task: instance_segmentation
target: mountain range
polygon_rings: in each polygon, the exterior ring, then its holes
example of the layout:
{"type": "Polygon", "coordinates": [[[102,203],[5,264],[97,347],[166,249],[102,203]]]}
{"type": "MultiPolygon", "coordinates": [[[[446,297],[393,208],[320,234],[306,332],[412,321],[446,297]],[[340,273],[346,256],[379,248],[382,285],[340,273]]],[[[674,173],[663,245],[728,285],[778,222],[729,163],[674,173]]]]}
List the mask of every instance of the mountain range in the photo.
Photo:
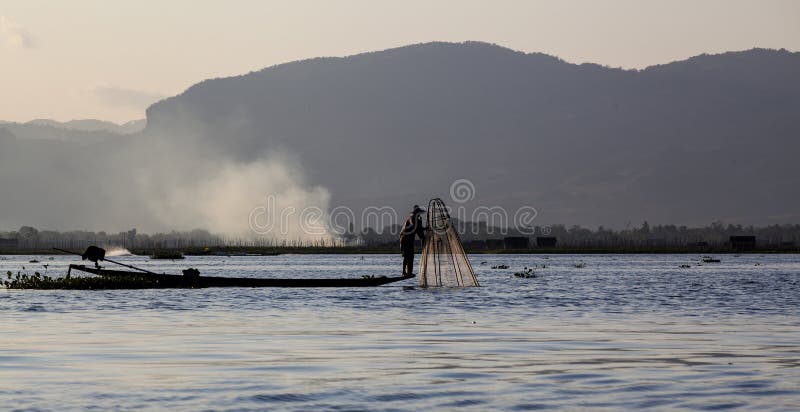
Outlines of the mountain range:
{"type": "MultiPolygon", "coordinates": [[[[27,163],[11,153],[14,149],[61,165],[59,193],[82,193],[80,186],[90,180],[94,187],[109,187],[108,170],[155,170],[166,186],[215,180],[213,169],[231,169],[225,165],[253,165],[279,156],[289,172],[279,174],[304,188],[323,188],[329,195],[327,207],[348,206],[357,212],[368,206],[391,206],[404,213],[412,205],[440,195],[451,206],[461,206],[450,198],[451,183],[461,179],[470,181],[475,191],[463,206],[502,206],[511,212],[526,205],[538,209],[537,223],[560,223],[622,227],[644,221],[693,225],[719,221],[752,224],[800,222],[800,168],[796,159],[800,148],[800,52],[760,49],[701,56],[639,70],[626,70],[591,64],[573,64],[542,53],[524,53],[484,42],[421,44],[339,58],[319,58],[283,64],[239,76],[204,81],[148,107],[145,129],[122,136],[120,130],[94,128],[74,133],[102,133],[105,138],[83,140],[93,148],[66,147],[63,137],[57,146],[35,143],[7,124],[0,124],[1,166],[25,169],[27,163]],[[74,167],[56,157],[68,154],[75,163],[92,159],[93,167],[74,167]]],[[[29,187],[16,193],[19,204],[0,223],[36,220],[23,205],[35,200],[37,191],[29,187]]],[[[132,183],[125,192],[100,193],[109,203],[123,195],[122,209],[148,196],[137,196],[132,183]]],[[[170,228],[170,219],[145,218],[139,206],[116,220],[134,223],[143,220],[170,228]]],[[[82,219],[97,217],[114,220],[112,212],[94,213],[80,211],[79,203],[70,208],[82,219]]],[[[37,168],[47,169],[51,166],[37,162],[37,168]]],[[[52,222],[72,216],[66,212],[52,222]]],[[[20,180],[26,171],[14,171],[20,180]]]]}
{"type": "Polygon", "coordinates": [[[402,209],[436,195],[447,197],[451,181],[468,178],[475,186],[475,204],[513,208],[528,205],[538,208],[542,220],[617,225],[644,220],[698,224],[716,220],[762,223],[800,219],[797,156],[800,146],[800,53],[761,49],[702,56],[639,70],[623,70],[592,64],[574,64],[540,53],[527,54],[483,42],[421,44],[342,58],[321,58],[284,64],[240,76],[203,81],[177,96],[153,104],[147,111],[147,132],[188,134],[228,155],[247,161],[263,151],[285,150],[298,155],[298,161],[310,174],[310,182],[330,189],[336,205],[388,205],[402,209]]]}
{"type": "Polygon", "coordinates": [[[4,128],[10,131],[19,137],[26,138],[57,140],[68,140],[72,138],[76,138],[80,139],[81,132],[97,132],[121,135],[137,133],[143,130],[146,125],[146,120],[142,119],[131,121],[121,124],[108,121],[92,119],[84,119],[72,120],[64,122],[48,119],[35,119],[24,123],[5,121],[0,120],[0,128],[4,128]]]}

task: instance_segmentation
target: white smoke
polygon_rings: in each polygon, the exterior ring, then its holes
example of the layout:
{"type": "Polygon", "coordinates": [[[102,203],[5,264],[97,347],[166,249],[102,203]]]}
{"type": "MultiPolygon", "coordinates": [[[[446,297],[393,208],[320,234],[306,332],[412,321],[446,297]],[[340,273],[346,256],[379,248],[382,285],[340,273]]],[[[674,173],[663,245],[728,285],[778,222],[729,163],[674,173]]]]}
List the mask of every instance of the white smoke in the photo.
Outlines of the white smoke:
{"type": "Polygon", "coordinates": [[[165,197],[157,199],[150,204],[152,213],[166,225],[182,229],[202,227],[214,232],[243,237],[261,236],[274,239],[306,240],[327,238],[327,234],[319,231],[320,225],[309,228],[302,226],[302,210],[327,210],[330,197],[328,191],[321,187],[311,187],[304,182],[302,171],[282,158],[275,156],[248,163],[229,163],[221,166],[209,176],[194,183],[175,187],[165,197]],[[251,215],[261,210],[269,214],[268,219],[280,219],[267,231],[251,226],[251,215]]]}
{"type": "Polygon", "coordinates": [[[0,15],[0,36],[4,41],[7,47],[15,49],[36,49],[36,41],[34,37],[27,29],[8,17],[0,15]]]}
{"type": "MultiPolygon", "coordinates": [[[[221,137],[210,137],[203,133],[178,132],[167,134],[142,133],[122,136],[94,144],[76,141],[49,141],[15,138],[0,127],[0,188],[5,195],[0,222],[0,230],[10,230],[29,225],[46,230],[69,230],[82,229],[113,232],[134,228],[145,233],[206,229],[214,233],[240,238],[298,241],[325,239],[329,237],[324,225],[313,222],[309,226],[301,212],[305,210],[328,210],[330,194],[325,188],[311,185],[306,181],[300,160],[285,151],[265,149],[247,150],[221,137]],[[269,230],[252,230],[251,214],[268,206],[276,221],[269,230]]],[[[230,127],[236,127],[236,122],[229,122],[230,127]]]]}
{"type": "Polygon", "coordinates": [[[125,256],[129,256],[133,254],[127,249],[122,247],[115,246],[107,249],[105,256],[110,257],[125,256]]]}

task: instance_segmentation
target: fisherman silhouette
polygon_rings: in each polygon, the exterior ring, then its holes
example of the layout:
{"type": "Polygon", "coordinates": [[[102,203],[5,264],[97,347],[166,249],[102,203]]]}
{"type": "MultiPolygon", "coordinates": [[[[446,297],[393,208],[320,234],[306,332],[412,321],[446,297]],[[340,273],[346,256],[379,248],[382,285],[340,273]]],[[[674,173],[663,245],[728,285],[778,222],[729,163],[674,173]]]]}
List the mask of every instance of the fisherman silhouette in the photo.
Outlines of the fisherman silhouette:
{"type": "Polygon", "coordinates": [[[407,218],[400,233],[400,247],[403,260],[403,276],[409,276],[413,275],[414,257],[414,251],[415,237],[418,236],[424,243],[425,235],[425,230],[422,223],[421,214],[426,211],[418,206],[420,205],[414,205],[411,212],[407,218]]]}

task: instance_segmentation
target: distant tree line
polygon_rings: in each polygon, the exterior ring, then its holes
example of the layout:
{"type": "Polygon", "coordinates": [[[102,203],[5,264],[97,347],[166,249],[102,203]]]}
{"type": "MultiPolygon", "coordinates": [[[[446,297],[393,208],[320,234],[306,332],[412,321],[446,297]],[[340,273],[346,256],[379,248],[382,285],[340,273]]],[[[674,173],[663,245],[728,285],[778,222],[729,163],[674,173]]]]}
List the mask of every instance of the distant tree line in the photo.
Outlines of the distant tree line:
{"type": "Polygon", "coordinates": [[[176,231],[148,234],[139,232],[135,229],[114,233],[79,230],[62,232],[49,230],[39,230],[30,226],[23,226],[14,231],[0,231],[0,249],[7,248],[30,250],[41,250],[55,247],[70,250],[81,251],[90,245],[101,245],[105,247],[119,247],[131,250],[142,250],[228,247],[282,247],[286,248],[309,247],[339,247],[356,243],[356,241],[341,238],[321,240],[277,239],[262,237],[240,237],[214,234],[204,229],[196,229],[188,231],[176,231]],[[11,240],[15,242],[2,242],[11,240]]]}
{"type": "Polygon", "coordinates": [[[148,234],[140,233],[135,229],[116,233],[99,232],[79,230],[62,232],[49,230],[39,230],[30,226],[22,226],[17,231],[0,232],[0,238],[7,239],[18,239],[18,249],[40,249],[54,247],[69,249],[81,250],[89,245],[97,245],[114,246],[131,249],[136,248],[173,248],[194,246],[203,244],[220,245],[224,243],[225,239],[206,230],[198,229],[189,231],[148,234]]]}
{"type": "MultiPolygon", "coordinates": [[[[672,225],[650,225],[647,221],[634,228],[612,229],[601,226],[595,229],[585,228],[578,225],[569,226],[558,224],[550,226],[538,226],[519,230],[489,226],[482,222],[456,222],[455,225],[465,243],[476,242],[509,237],[529,237],[533,246],[537,237],[556,237],[559,246],[581,248],[672,247],[701,246],[717,247],[726,244],[731,236],[755,236],[759,246],[800,246],[800,224],[791,224],[760,226],[726,225],[718,221],[704,227],[692,227],[672,225]]],[[[379,231],[369,227],[359,233],[349,232],[333,239],[319,240],[281,240],[264,237],[235,237],[215,234],[203,229],[149,234],[141,233],[135,229],[114,233],[86,231],[65,231],[39,230],[30,226],[24,226],[14,231],[0,231],[0,240],[13,242],[0,243],[0,248],[12,244],[18,249],[42,249],[56,247],[78,251],[89,245],[117,246],[129,249],[172,249],[206,247],[307,247],[391,246],[397,243],[401,225],[390,225],[379,231]]]]}

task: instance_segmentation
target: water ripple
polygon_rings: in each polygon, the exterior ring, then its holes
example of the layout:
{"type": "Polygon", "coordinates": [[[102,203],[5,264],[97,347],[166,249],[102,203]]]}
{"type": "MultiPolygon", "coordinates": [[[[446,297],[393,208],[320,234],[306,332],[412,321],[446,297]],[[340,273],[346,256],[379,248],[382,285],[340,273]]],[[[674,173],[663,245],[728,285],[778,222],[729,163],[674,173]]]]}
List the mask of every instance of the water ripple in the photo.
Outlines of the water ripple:
{"type": "MultiPolygon", "coordinates": [[[[354,411],[611,409],[794,410],[800,402],[800,258],[795,255],[724,255],[720,264],[678,268],[698,257],[678,255],[582,256],[481,255],[488,265],[476,265],[481,289],[426,290],[413,287],[413,282],[368,289],[295,290],[235,288],[227,289],[116,291],[25,291],[0,289],[0,405],[26,410],[232,410],[331,410],[354,411]],[[514,278],[515,268],[546,266],[535,279],[514,278]],[[510,270],[491,270],[496,264],[509,264],[510,270]],[[572,266],[578,259],[586,263],[585,269],[572,266]]],[[[400,260],[395,255],[285,256],[233,258],[191,257],[182,262],[148,262],[133,255],[118,259],[174,273],[182,266],[199,267],[203,274],[284,277],[394,275],[400,260]]],[[[23,256],[0,261],[0,272],[15,271],[32,258],[23,256]]],[[[50,274],[63,270],[70,261],[60,256],[50,263],[50,274]]]]}

